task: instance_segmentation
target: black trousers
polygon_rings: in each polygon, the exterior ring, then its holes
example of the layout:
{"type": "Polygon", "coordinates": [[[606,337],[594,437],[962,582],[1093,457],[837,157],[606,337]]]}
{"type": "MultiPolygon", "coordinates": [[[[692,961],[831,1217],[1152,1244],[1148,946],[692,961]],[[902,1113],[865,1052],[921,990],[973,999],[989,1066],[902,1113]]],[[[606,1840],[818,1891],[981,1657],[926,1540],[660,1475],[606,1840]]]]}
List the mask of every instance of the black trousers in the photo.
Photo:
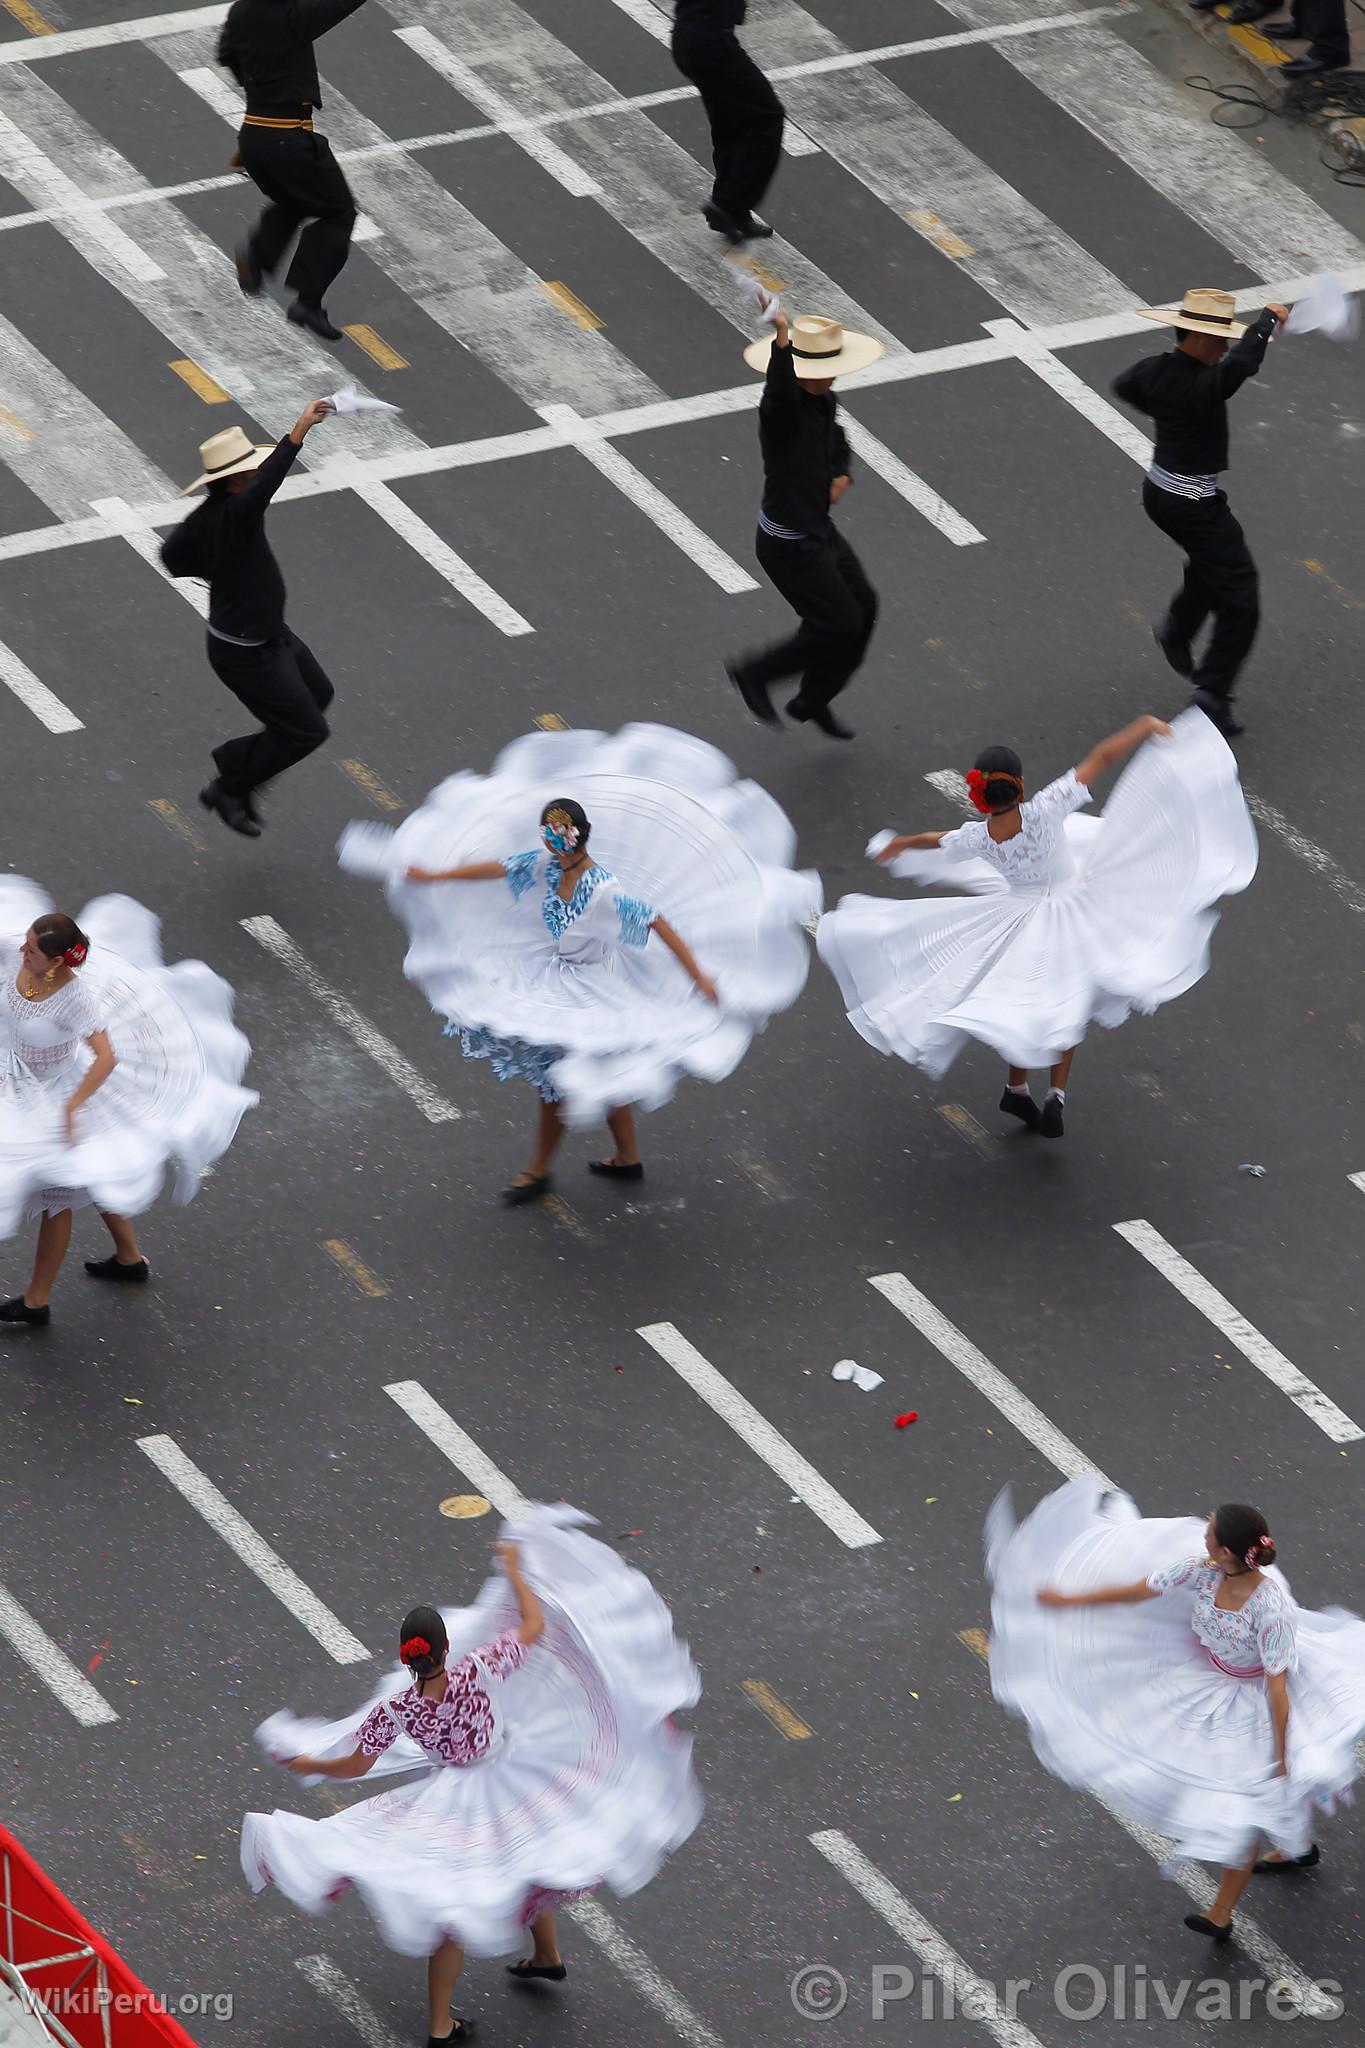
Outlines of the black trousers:
{"type": "Polygon", "coordinates": [[[306,305],[321,307],[327,290],[346,262],[356,217],[353,195],[325,137],[303,129],[275,130],[242,125],[238,138],[243,167],[269,203],[249,238],[254,259],[268,276],[276,270],[293,236],[303,229],[285,282],[306,305]]]}
{"type": "Polygon", "coordinates": [[[733,34],[674,28],[671,48],[676,66],[700,93],[710,124],[715,174],[712,198],[718,208],[741,224],[759,206],[776,170],[780,156],[785,112],[775,90],[733,34]]]}
{"type": "Polygon", "coordinates": [[[319,747],[330,735],[324,713],[334,698],[334,687],[310,650],[287,626],[280,635],[258,647],[245,647],[207,635],[208,660],[216,675],[263,725],[263,731],[223,743],[212,752],[222,786],[227,795],[243,798],[319,747]]]}
{"type": "Polygon", "coordinates": [[[802,619],[797,634],[742,662],[743,674],[764,686],[798,673],[802,677],[797,700],[807,712],[824,710],[843,689],[864,659],[878,614],[878,600],[858,559],[846,540],[831,527],[826,537],[792,541],[775,538],[758,529],[755,554],[766,576],[802,619]]]}
{"type": "Polygon", "coordinates": [[[1184,583],[1171,601],[1167,620],[1176,639],[1190,643],[1212,613],[1214,623],[1211,637],[1192,679],[1195,692],[1211,700],[1226,701],[1233,693],[1239,671],[1251,650],[1259,622],[1259,575],[1240,526],[1221,490],[1211,499],[1187,499],[1144,480],[1143,506],[1153,523],[1187,554],[1184,583]]]}
{"type": "Polygon", "coordinates": [[[1345,0],[1294,0],[1291,11],[1294,29],[1309,42],[1308,55],[1315,60],[1331,65],[1342,65],[1349,61],[1350,50],[1345,0]]]}

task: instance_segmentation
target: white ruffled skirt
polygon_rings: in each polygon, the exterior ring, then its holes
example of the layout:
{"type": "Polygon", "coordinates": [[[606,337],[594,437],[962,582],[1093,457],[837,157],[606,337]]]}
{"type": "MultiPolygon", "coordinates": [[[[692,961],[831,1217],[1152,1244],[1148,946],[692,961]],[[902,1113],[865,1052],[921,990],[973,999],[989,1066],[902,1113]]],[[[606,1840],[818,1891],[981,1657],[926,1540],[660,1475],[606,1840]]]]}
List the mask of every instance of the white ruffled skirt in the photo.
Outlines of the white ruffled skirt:
{"type": "Polygon", "coordinates": [[[619,1105],[659,1108],[685,1075],[718,1082],[737,1068],[755,1034],[799,996],[809,969],[805,930],[821,907],[819,876],[794,870],[795,832],[778,804],[710,745],[671,728],[636,723],[611,736],[585,731],[530,733],[505,748],[487,777],[465,772],[450,777],[394,832],[372,825],[350,827],[339,847],[343,869],[385,882],[386,899],[410,935],[405,968],[471,1057],[489,1058],[500,1078],[517,1074],[561,1101],[571,1124],[591,1124],[619,1105]],[[563,957],[533,907],[499,884],[440,887],[403,882],[409,864],[441,869],[510,855],[540,845],[540,812],[555,796],[576,798],[592,820],[592,855],[677,930],[720,991],[718,1006],[698,995],[657,937],[642,948],[612,947],[603,960],[563,957]]]}
{"type": "Polygon", "coordinates": [[[1259,1843],[1295,1857],[1310,1847],[1316,1817],[1347,1801],[1358,1769],[1354,1745],[1365,1724],[1365,1621],[1343,1610],[1294,1610],[1299,1664],[1289,1677],[1288,1775],[1281,1778],[1265,1683],[1230,1676],[1215,1664],[1191,1628],[1193,1594],[1180,1588],[1145,1603],[1054,1609],[1037,1604],[1040,1587],[1076,1592],[1138,1581],[1170,1562],[1204,1553],[1204,1523],[1193,1519],[1143,1520],[1129,1497],[1082,1477],[1063,1485],[1017,1526],[1007,1492],[997,1501],[987,1522],[987,1567],[992,1586],[991,1676],[996,1699],[1026,1721],[1035,1751],[1048,1770],[1068,1784],[1098,1796],[1125,1816],[1173,1839],[1171,1865],[1189,1859],[1225,1865],[1243,1864],[1259,1843]]]}
{"type": "MultiPolygon", "coordinates": [[[[699,1823],[703,1804],[691,1765],[691,1741],[669,1718],[699,1699],[699,1681],[687,1647],[674,1635],[668,1610],[644,1576],[582,1531],[589,1518],[565,1506],[533,1506],[501,1533],[520,1546],[522,1570],[542,1601],[548,1626],[522,1667],[492,1689],[501,1728],[489,1753],[471,1766],[434,1765],[410,1738],[400,1736],[368,1775],[420,1771],[420,1776],[318,1821],[282,1811],[247,1814],[242,1831],[242,1867],[254,1891],[272,1882],[299,1906],[316,1915],[349,1886],[358,1890],[388,1946],[403,1954],[428,1955],[447,1937],[479,1956],[497,1956],[518,1949],[530,1918],[603,1883],[626,1895],[642,1888],[699,1823]]],[[[347,1755],[369,1708],[407,1688],[410,1675],[398,1664],[357,1711],[330,1725],[276,1713],[257,1730],[258,1738],[271,1757],[347,1755]]],[[[488,1580],[472,1608],[443,1610],[453,1655],[466,1654],[516,1622],[518,1609],[504,1576],[488,1580]]]]}
{"type": "Polygon", "coordinates": [[[1049,1067],[1094,1024],[1115,1028],[1134,1012],[1148,1013],[1191,987],[1207,970],[1218,899],[1248,887],[1256,869],[1257,843],[1230,750],[1207,718],[1197,710],[1175,720],[1170,741],[1141,747],[1120,777],[1100,821],[1072,815],[1063,828],[1077,871],[1049,891],[1013,891],[989,862],[947,863],[931,853],[898,856],[895,874],[973,893],[906,901],[849,895],[819,922],[819,953],[838,981],[851,1023],[870,1044],[940,1077],[971,1038],[991,1047],[1008,1064],[1027,1069],[1049,1067]]]}
{"type": "MultiPolygon", "coordinates": [[[[163,964],[157,917],[126,895],[106,895],[91,902],[76,919],[92,944],[80,981],[100,991],[102,1019],[118,1062],[112,1074],[77,1113],[75,1143],[65,1140],[64,1107],[92,1055],[82,1046],[77,1063],[47,1074],[0,1055],[0,1235],[11,1235],[27,1216],[89,1205],[132,1217],[156,1201],[170,1169],[176,1201],[189,1202],[208,1168],[228,1150],[243,1114],[259,1097],[241,1085],[251,1048],[232,1020],[233,990],[200,960],[163,964]]],[[[49,898],[30,880],[0,877],[0,932],[12,934],[15,964],[23,935],[35,918],[54,908],[49,898]]]]}

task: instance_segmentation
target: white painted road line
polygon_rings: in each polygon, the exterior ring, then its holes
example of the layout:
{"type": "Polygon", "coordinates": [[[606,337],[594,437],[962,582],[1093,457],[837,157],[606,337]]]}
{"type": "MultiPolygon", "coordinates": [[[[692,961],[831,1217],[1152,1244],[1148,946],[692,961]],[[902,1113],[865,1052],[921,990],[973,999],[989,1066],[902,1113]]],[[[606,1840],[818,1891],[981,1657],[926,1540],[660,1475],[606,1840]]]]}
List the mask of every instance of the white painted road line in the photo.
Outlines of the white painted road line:
{"type": "Polygon", "coordinates": [[[61,1704],[82,1726],[91,1727],[114,1723],[120,1717],[64,1652],[48,1637],[31,1615],[0,1585],[0,1632],[16,1653],[61,1704]]]}
{"type": "Polygon", "coordinates": [[[807,1837],[811,1844],[882,1919],[917,1958],[922,1970],[933,1975],[951,1994],[948,2012],[955,2010],[978,2022],[1001,2048],[1044,2048],[1030,2028],[1002,2005],[994,1988],[975,1974],[956,1951],[842,1831],[824,1829],[807,1837]]]}
{"type": "Polygon", "coordinates": [[[139,284],[162,282],[167,274],[108,214],[95,215],[73,211],[86,196],[72,178],[22,132],[9,116],[0,112],[0,172],[23,194],[37,194],[46,208],[58,207],[71,216],[70,239],[85,255],[95,243],[110,262],[139,284]]]}
{"type": "Polygon", "coordinates": [[[594,1898],[585,1898],[566,1907],[568,1915],[597,1945],[631,1986],[647,2000],[688,2048],[726,2048],[719,2035],[688,2004],[672,1984],[657,1969],[643,1950],[630,1939],[594,1898]]]}
{"type": "MultiPolygon", "coordinates": [[[[517,108],[424,26],[396,28],[395,35],[469,101],[506,131],[505,124],[517,120],[517,108]]],[[[597,182],[577,165],[555,142],[537,131],[521,131],[512,136],[525,153],[573,197],[599,197],[601,189],[597,182]]]]}
{"type": "Polygon", "coordinates": [[[459,1120],[461,1112],[441,1095],[358,1009],[323,977],[272,916],[258,916],[241,920],[242,928],[292,973],[334,1020],[404,1093],[411,1099],[431,1123],[459,1120]]]}
{"type": "Polygon", "coordinates": [[[118,497],[90,500],[92,511],[104,519],[155,572],[171,588],[206,620],[208,616],[208,591],[206,585],[195,579],[175,578],[165,567],[160,558],[161,543],[154,528],[144,522],[126,501],[118,497]]]}
{"type": "Polygon", "coordinates": [[[1365,1172],[1358,1172],[1348,1176],[1350,1183],[1365,1194],[1365,1172]]]}
{"type": "Polygon", "coordinates": [[[907,465],[888,447],[850,415],[844,407],[840,415],[851,451],[955,545],[961,546],[984,542],[986,537],[944,500],[939,493],[907,465]]]}
{"type": "Polygon", "coordinates": [[[29,668],[11,648],[0,641],[0,681],[51,733],[60,734],[83,730],[83,724],[29,668]]]}
{"type": "Polygon", "coordinates": [[[1065,1477],[1094,1476],[1111,1490],[1114,1484],[1007,1377],[900,1272],[871,1277],[870,1283],[965,1378],[1065,1477]]]}
{"type": "Polygon", "coordinates": [[[209,31],[221,24],[229,10],[225,0],[221,4],[201,5],[136,19],[65,31],[35,39],[35,46],[18,43],[0,43],[0,64],[29,61],[40,55],[58,57],[145,40],[153,37],[185,30],[209,31]]]}
{"type": "Polygon", "coordinates": [[[1110,402],[1049,351],[1039,338],[1011,319],[992,319],[983,323],[988,332],[1009,343],[1017,359],[1126,454],[1147,469],[1152,459],[1153,445],[1146,435],[1110,402]]]}
{"type": "Polygon", "coordinates": [[[355,494],[416,552],[425,562],[505,636],[532,634],[534,627],[435,532],[419,514],[385,483],[366,481],[362,469],[355,485],[355,494]]]}
{"type": "Polygon", "coordinates": [[[780,1478],[791,1494],[795,1494],[848,1547],[863,1547],[883,1541],[880,1535],[832,1486],[671,1323],[639,1327],[637,1333],[780,1478]]]}
{"type": "Polygon", "coordinates": [[[325,1956],[313,1955],[296,1959],[295,1968],[317,1993],[328,2001],[339,2014],[357,2033],[368,2048],[404,2048],[399,2039],[366,2001],[346,1976],[325,1956]]]}
{"type": "Polygon", "coordinates": [[[567,405],[538,406],[540,416],[626,496],[664,535],[692,559],[724,592],[737,594],[758,588],[757,583],[629,460],[593,430],[592,426],[567,405]]]}
{"type": "Polygon", "coordinates": [[[1295,857],[1322,876],[1339,899],[1356,914],[1365,915],[1365,891],[1342,870],[1330,854],[1298,831],[1278,809],[1251,790],[1243,789],[1248,807],[1259,824],[1275,834],[1295,857]]]}
{"type": "Polygon", "coordinates": [[[140,1449],[242,1562],[336,1662],[346,1664],[368,1661],[370,1652],[292,1570],[169,1436],[158,1435],[136,1440],[140,1449]]]}
{"type": "Polygon", "coordinates": [[[1115,1224],[1113,1229],[1143,1257],[1246,1358],[1334,1442],[1341,1444],[1363,1439],[1365,1431],[1349,1417],[1258,1330],[1148,1222],[1140,1219],[1115,1224]]]}
{"type": "Polygon", "coordinates": [[[469,1482],[507,1519],[513,1519],[523,1513],[528,1503],[511,1480],[497,1467],[419,1382],[411,1380],[390,1384],[383,1390],[469,1482]]]}

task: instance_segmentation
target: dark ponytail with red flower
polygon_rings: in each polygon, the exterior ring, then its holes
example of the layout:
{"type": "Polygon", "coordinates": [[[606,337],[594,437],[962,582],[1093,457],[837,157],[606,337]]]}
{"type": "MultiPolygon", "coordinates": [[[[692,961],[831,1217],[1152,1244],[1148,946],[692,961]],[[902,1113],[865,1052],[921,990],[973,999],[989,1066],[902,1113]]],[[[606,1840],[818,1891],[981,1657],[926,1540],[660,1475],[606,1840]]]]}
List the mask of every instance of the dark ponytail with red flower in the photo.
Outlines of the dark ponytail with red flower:
{"type": "Polygon", "coordinates": [[[1246,1569],[1263,1569],[1275,1561],[1277,1547],[1270,1535],[1265,1517],[1256,1508],[1242,1504],[1228,1504],[1218,1508],[1214,1515],[1214,1537],[1219,1546],[1230,1550],[1246,1569]]]}
{"type": "Polygon", "coordinates": [[[88,956],[89,942],[73,919],[62,913],[46,913],[35,920],[32,929],[39,948],[48,959],[74,969],[82,965],[88,956]]]}
{"type": "Polygon", "coordinates": [[[1021,758],[1011,749],[1000,745],[984,749],[977,757],[972,769],[966,776],[967,789],[973,804],[980,813],[988,815],[1009,809],[1020,801],[1024,789],[1021,758]]]}
{"type": "Polygon", "coordinates": [[[400,1634],[400,1658],[418,1682],[432,1677],[444,1668],[448,1647],[447,1633],[439,1612],[432,1606],[419,1606],[410,1611],[404,1620],[400,1634]]]}

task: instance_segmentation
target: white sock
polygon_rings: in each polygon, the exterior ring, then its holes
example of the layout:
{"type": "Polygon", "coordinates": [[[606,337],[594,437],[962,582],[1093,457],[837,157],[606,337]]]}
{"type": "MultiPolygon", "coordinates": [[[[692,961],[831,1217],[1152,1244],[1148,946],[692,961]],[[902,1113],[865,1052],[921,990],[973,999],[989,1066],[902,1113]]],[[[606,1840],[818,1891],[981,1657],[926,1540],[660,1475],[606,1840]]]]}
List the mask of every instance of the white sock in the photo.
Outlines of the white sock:
{"type": "Polygon", "coordinates": [[[1007,1081],[1007,1091],[1025,1095],[1030,1092],[1028,1083],[1017,1084],[1007,1081]]]}
{"type": "Polygon", "coordinates": [[[1064,1105],[1065,1099],[1065,1090],[1054,1087],[1049,1087],[1047,1100],[1055,1100],[1064,1105]]]}

